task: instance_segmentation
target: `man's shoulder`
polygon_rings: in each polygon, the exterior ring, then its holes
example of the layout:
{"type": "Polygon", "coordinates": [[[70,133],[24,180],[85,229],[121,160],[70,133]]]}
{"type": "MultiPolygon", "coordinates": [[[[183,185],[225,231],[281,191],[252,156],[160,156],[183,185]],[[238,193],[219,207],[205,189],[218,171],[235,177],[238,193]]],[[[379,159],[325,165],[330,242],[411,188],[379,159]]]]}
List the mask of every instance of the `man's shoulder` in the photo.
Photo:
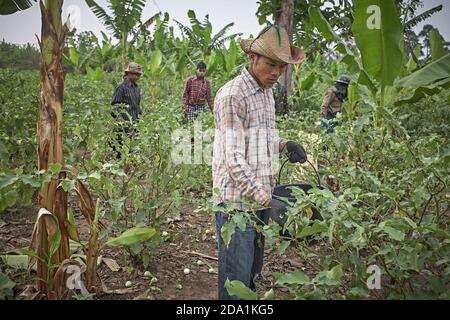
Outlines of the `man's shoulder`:
{"type": "Polygon", "coordinates": [[[185,83],[187,83],[193,80],[194,78],[195,80],[195,76],[190,76],[185,79],[185,83]]]}
{"type": "Polygon", "coordinates": [[[240,99],[244,97],[245,97],[245,82],[242,76],[240,75],[239,75],[229,81],[219,89],[216,98],[236,97],[236,98],[240,99]]]}
{"type": "Polygon", "coordinates": [[[325,96],[328,97],[335,95],[335,90],[334,92],[333,88],[330,88],[326,91],[325,96]]]}
{"type": "Polygon", "coordinates": [[[117,82],[116,87],[117,88],[124,87],[125,85],[125,80],[120,81],[122,82],[117,82]]]}

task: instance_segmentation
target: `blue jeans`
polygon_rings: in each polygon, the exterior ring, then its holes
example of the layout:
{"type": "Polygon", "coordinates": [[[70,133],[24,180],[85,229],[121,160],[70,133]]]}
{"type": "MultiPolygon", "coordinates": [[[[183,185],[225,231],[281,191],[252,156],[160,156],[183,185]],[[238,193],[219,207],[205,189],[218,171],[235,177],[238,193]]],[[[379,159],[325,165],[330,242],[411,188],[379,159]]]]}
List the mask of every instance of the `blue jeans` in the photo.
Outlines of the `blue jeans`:
{"type": "MultiPolygon", "coordinates": [[[[262,234],[257,232],[255,228],[247,223],[246,230],[242,232],[238,227],[232,236],[228,247],[226,247],[221,235],[220,231],[222,227],[229,219],[229,215],[222,212],[215,212],[218,246],[218,300],[238,300],[238,297],[229,295],[224,285],[227,278],[231,281],[236,280],[243,282],[246,286],[255,291],[255,285],[253,281],[256,274],[261,273],[263,264],[264,250],[264,238],[262,234]]],[[[267,224],[269,218],[267,210],[257,211],[258,218],[267,224]]]]}
{"type": "Polygon", "coordinates": [[[321,116],[321,128],[325,130],[326,130],[327,133],[332,133],[337,125],[339,125],[339,123],[336,119],[336,113],[334,114],[326,114],[321,116]]]}

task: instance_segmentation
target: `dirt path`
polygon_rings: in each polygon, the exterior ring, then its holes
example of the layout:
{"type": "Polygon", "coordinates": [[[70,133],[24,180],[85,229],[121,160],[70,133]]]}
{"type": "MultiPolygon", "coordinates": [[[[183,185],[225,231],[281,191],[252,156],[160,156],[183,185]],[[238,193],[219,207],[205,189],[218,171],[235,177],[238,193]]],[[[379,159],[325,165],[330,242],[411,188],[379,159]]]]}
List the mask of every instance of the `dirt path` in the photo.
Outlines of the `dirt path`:
{"type": "MultiPolygon", "coordinates": [[[[170,228],[167,224],[162,227],[162,231],[166,230],[171,236],[170,240],[163,242],[152,257],[148,269],[159,280],[151,285],[149,278],[144,276],[144,270],[129,272],[130,263],[125,260],[123,251],[117,248],[105,247],[99,254],[104,258],[114,259],[119,266],[119,270],[113,271],[103,262],[98,269],[100,278],[106,291],[96,298],[101,299],[155,299],[159,300],[174,299],[189,299],[193,300],[216,299],[217,295],[217,274],[207,272],[211,268],[217,269],[217,260],[205,258],[199,254],[216,258],[217,254],[215,235],[215,224],[213,215],[205,213],[193,213],[192,208],[183,215],[183,219],[170,228]],[[131,281],[134,285],[128,289],[125,285],[126,281],[131,281]],[[199,259],[205,263],[201,266],[196,265],[199,259]],[[190,273],[186,275],[183,270],[189,267],[190,273]],[[211,231],[208,235],[206,229],[211,231]]],[[[33,207],[25,207],[8,212],[0,217],[0,252],[28,246],[30,242],[36,211],[33,207]]],[[[278,294],[283,289],[275,287],[272,272],[286,272],[303,267],[302,262],[297,259],[293,249],[288,249],[285,255],[281,257],[267,248],[264,269],[257,283],[258,291],[262,293],[274,287],[278,294]]],[[[32,282],[25,272],[6,268],[6,274],[19,285],[15,288],[18,293],[32,282]]],[[[79,231],[82,239],[89,233],[86,223],[82,222],[79,231]]],[[[80,215],[75,213],[76,220],[82,221],[80,215]]]]}

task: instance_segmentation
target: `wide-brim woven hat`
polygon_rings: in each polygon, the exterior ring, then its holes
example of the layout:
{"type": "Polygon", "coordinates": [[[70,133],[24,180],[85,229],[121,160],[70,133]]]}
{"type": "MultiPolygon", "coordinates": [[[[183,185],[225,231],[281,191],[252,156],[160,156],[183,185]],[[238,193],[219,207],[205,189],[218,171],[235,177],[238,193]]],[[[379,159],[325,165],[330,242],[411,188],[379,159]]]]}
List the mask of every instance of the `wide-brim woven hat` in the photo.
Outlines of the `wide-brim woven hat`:
{"type": "Polygon", "coordinates": [[[290,45],[289,38],[287,32],[284,28],[277,25],[271,25],[264,28],[256,38],[241,39],[240,46],[245,53],[253,52],[279,62],[291,64],[297,64],[303,62],[305,58],[303,50],[300,48],[290,45]]]}
{"type": "Polygon", "coordinates": [[[130,62],[124,71],[124,73],[132,73],[143,74],[142,67],[142,66],[134,62],[130,62]]]}

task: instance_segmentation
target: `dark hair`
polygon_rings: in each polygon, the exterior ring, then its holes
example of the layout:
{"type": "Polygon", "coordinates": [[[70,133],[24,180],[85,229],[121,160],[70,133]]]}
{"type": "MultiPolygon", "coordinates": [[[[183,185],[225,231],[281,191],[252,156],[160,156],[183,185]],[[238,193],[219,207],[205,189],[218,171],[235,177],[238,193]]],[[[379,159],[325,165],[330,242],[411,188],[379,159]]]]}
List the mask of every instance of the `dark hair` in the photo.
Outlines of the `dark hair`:
{"type": "Polygon", "coordinates": [[[197,69],[206,69],[206,64],[202,61],[201,61],[197,63],[197,69]]]}

